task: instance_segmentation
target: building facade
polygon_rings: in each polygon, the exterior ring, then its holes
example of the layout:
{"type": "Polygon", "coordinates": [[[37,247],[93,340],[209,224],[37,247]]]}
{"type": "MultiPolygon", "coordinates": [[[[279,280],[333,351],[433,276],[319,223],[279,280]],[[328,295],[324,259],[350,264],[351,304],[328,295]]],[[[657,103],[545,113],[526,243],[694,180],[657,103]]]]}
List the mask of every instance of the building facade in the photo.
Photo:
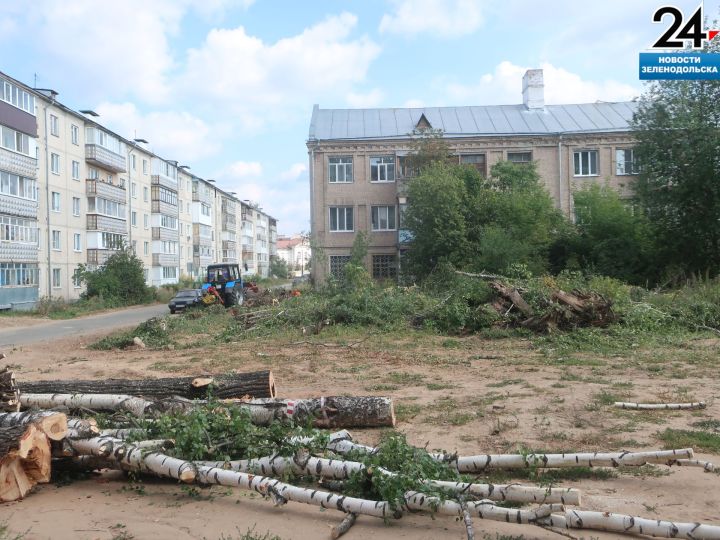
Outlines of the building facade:
{"type": "Polygon", "coordinates": [[[274,220],[255,205],[249,205],[215,186],[212,180],[205,180],[189,172],[190,167],[158,156],[146,148],[147,140],[126,139],[101,125],[93,111],[76,112],[57,101],[57,92],[31,88],[0,72],[0,309],[30,309],[42,296],[75,301],[83,293],[78,271],[80,264],[92,270],[103,266],[109,257],[124,246],[131,248],[144,264],[146,284],[159,286],[175,283],[184,276],[200,280],[207,265],[215,262],[250,263],[246,275],[258,273],[267,277],[267,266],[257,265],[255,244],[260,242],[253,233],[243,235],[241,244],[238,237],[249,218],[253,231],[257,221],[264,227],[262,251],[266,260],[272,250],[274,220]]]}
{"type": "Polygon", "coordinates": [[[528,70],[523,79],[523,104],[500,106],[346,110],[314,108],[308,138],[312,238],[326,255],[324,263],[312,268],[314,279],[322,281],[330,274],[339,275],[349,259],[351,247],[358,231],[367,232],[370,242],[366,264],[372,276],[378,279],[395,279],[410,239],[409,232],[403,229],[402,216],[407,203],[406,182],[416,173],[404,162],[419,138],[428,133],[441,134],[458,163],[473,166],[485,177],[494,164],[503,160],[520,163],[534,162],[545,186],[558,207],[570,218],[573,214],[573,192],[593,182],[602,182],[616,189],[625,197],[631,196],[633,177],[637,172],[633,156],[633,138],[629,124],[637,107],[634,102],[569,105],[545,105],[542,70],[528,70]]]}
{"type": "Polygon", "coordinates": [[[301,235],[296,235],[291,237],[279,237],[277,241],[277,253],[279,257],[285,261],[290,271],[291,275],[300,276],[305,274],[309,268],[311,257],[311,250],[308,237],[301,235]]]}

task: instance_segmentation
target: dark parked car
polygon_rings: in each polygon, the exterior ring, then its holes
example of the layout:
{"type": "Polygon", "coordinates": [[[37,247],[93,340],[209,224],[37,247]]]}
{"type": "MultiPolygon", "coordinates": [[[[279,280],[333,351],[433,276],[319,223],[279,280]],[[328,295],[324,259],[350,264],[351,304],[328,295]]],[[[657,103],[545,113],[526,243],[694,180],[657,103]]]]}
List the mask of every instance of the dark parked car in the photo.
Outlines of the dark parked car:
{"type": "Polygon", "coordinates": [[[202,294],[200,289],[187,289],[185,290],[180,290],[173,299],[171,299],[168,305],[170,312],[174,314],[177,310],[182,310],[188,307],[199,305],[201,302],[201,298],[202,294]]]}

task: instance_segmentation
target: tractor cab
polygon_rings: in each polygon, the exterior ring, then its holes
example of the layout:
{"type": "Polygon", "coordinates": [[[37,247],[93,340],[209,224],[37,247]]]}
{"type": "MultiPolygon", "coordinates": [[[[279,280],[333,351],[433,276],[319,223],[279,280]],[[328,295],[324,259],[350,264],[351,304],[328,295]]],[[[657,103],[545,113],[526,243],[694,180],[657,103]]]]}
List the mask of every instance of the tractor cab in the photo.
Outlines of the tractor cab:
{"type": "Polygon", "coordinates": [[[235,305],[241,305],[244,299],[243,290],[243,284],[239,266],[236,264],[216,264],[207,266],[207,273],[206,280],[202,287],[204,303],[221,303],[228,307],[235,305]]]}

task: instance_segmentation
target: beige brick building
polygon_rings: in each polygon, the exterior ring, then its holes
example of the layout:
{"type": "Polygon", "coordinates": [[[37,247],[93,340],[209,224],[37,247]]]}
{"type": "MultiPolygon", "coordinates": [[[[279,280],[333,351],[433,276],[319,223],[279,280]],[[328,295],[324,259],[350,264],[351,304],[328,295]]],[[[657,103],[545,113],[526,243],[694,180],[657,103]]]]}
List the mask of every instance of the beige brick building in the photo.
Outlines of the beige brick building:
{"type": "Polygon", "coordinates": [[[426,130],[440,131],[458,162],[473,165],[485,176],[497,161],[535,162],[541,178],[556,204],[569,217],[573,216],[573,192],[591,183],[602,182],[620,191],[623,196],[630,196],[633,178],[637,171],[633,161],[633,140],[629,125],[636,107],[634,102],[567,105],[545,105],[542,70],[528,70],[522,82],[523,104],[499,106],[347,110],[314,108],[307,143],[309,158],[312,238],[326,255],[324,263],[314,265],[312,270],[315,280],[323,280],[330,273],[340,272],[347,260],[357,231],[365,231],[369,234],[370,246],[366,264],[374,278],[396,278],[402,252],[408,248],[409,232],[402,229],[402,212],[407,203],[405,195],[406,181],[414,173],[405,167],[404,159],[413,148],[413,141],[426,130]]]}

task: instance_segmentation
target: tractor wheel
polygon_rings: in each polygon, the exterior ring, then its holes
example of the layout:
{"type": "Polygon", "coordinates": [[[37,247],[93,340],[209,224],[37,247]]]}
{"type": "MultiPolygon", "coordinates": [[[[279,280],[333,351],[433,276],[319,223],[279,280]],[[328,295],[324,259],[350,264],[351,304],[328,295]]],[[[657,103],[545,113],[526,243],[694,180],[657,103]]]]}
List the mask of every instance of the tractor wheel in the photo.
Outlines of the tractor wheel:
{"type": "Polygon", "coordinates": [[[237,296],[235,292],[231,291],[232,292],[228,292],[225,296],[225,307],[231,307],[237,304],[237,296]]]}

